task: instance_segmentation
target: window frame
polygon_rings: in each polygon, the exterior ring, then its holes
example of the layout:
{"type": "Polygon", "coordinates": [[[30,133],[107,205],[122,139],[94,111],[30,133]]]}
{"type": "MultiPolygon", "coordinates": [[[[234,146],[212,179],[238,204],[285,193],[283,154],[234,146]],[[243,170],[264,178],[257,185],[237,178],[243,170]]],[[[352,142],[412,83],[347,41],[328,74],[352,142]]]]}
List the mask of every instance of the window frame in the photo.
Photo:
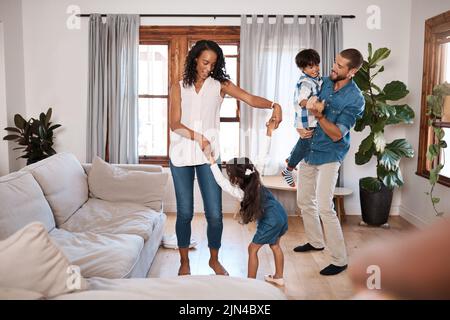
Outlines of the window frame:
{"type": "MultiPolygon", "coordinates": [[[[157,165],[162,164],[168,164],[168,157],[164,156],[143,156],[139,155],[139,164],[153,164],[157,165]]],[[[139,45],[168,45],[168,55],[170,58],[170,45],[169,41],[162,39],[151,39],[153,40],[148,40],[143,43],[140,41],[139,45]]],[[[157,95],[139,94],[137,98],[167,98],[167,113],[168,115],[170,110],[169,105],[169,88],[167,88],[167,95],[157,95]]],[[[169,63],[168,68],[168,84],[170,83],[171,75],[171,63],[169,63]]],[[[169,129],[167,135],[168,146],[169,146],[169,138],[170,140],[169,129]]],[[[167,149],[167,155],[168,153],[168,148],[167,149]]]]}
{"type": "MultiPolygon", "coordinates": [[[[182,75],[184,68],[185,57],[187,56],[189,43],[204,39],[209,39],[217,42],[220,44],[234,44],[238,46],[237,63],[237,84],[239,87],[240,57],[239,59],[240,37],[240,26],[140,26],[139,35],[139,45],[145,45],[164,44],[168,45],[168,54],[170,62],[168,68],[168,82],[167,109],[168,118],[170,118],[170,85],[182,79],[182,75]]],[[[164,167],[169,167],[170,126],[168,124],[167,137],[167,156],[143,156],[139,155],[139,164],[147,164],[161,165],[164,167]]],[[[240,102],[237,100],[237,108],[236,117],[219,118],[221,122],[240,122],[240,102]]],[[[144,97],[154,97],[151,95],[141,95],[144,97]]],[[[160,96],[154,96],[155,98],[160,96]]]]}
{"type": "MultiPolygon", "coordinates": [[[[422,92],[421,99],[421,110],[419,140],[419,153],[416,174],[425,178],[429,179],[431,163],[426,157],[428,146],[433,142],[434,136],[432,133],[432,127],[428,126],[428,121],[429,117],[426,114],[427,106],[426,97],[432,93],[433,87],[439,82],[440,64],[439,66],[440,56],[438,48],[441,44],[450,41],[447,37],[450,36],[450,10],[425,21],[424,51],[423,66],[422,92]]],[[[438,183],[445,186],[450,187],[450,178],[445,176],[439,175],[438,183]]],[[[450,123],[442,123],[441,126],[446,127],[450,127],[450,123]]]]}

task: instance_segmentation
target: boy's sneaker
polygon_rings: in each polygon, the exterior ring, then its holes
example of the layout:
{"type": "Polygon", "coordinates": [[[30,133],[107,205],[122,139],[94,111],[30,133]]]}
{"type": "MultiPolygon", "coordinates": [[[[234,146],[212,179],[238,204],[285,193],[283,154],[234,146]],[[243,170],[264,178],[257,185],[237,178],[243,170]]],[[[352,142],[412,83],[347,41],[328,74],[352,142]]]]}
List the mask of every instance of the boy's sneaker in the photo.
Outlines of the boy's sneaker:
{"type": "Polygon", "coordinates": [[[295,181],[294,177],[293,172],[285,168],[281,173],[283,177],[287,184],[291,187],[295,187],[295,181]]]}

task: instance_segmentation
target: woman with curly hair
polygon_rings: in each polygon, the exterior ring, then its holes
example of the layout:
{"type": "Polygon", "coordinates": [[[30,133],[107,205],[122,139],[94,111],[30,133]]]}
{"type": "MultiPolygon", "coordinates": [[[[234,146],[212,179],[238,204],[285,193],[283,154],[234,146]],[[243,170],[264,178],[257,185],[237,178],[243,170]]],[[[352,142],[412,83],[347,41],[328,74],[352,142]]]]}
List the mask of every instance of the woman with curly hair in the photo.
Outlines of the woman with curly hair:
{"type": "Polygon", "coordinates": [[[271,120],[278,126],[282,119],[281,105],[261,97],[252,95],[237,86],[230,81],[225,69],[225,59],[222,51],[218,44],[213,41],[205,40],[200,40],[192,47],[187,56],[182,80],[172,85],[171,89],[170,112],[170,166],[175,188],[177,207],[176,232],[180,258],[179,275],[190,275],[189,250],[194,203],[193,196],[194,178],[196,174],[202,197],[207,221],[207,231],[208,245],[210,252],[209,266],[219,275],[229,275],[218,259],[223,227],[222,216],[222,196],[221,189],[216,182],[209,164],[209,158],[212,154],[220,164],[219,126],[220,122],[220,107],[226,94],[244,102],[252,107],[264,109],[273,109],[271,120]]]}

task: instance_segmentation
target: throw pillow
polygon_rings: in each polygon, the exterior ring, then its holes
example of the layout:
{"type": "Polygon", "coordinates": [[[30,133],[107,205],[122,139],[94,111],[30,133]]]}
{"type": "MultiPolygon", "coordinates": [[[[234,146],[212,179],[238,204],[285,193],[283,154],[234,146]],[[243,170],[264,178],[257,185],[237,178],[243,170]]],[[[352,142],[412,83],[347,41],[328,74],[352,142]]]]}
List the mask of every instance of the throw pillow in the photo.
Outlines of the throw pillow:
{"type": "Polygon", "coordinates": [[[78,290],[86,289],[86,282],[79,273],[74,273],[75,266],[71,266],[67,258],[51,240],[44,225],[38,221],[27,225],[6,239],[0,242],[0,287],[13,288],[27,290],[40,293],[47,297],[52,297],[78,290]]]}
{"type": "Polygon", "coordinates": [[[168,174],[161,172],[149,172],[133,170],[126,170],[110,164],[104,161],[100,158],[96,156],[88,175],[88,183],[90,192],[93,197],[107,201],[118,202],[129,202],[138,203],[146,206],[158,211],[161,209],[161,205],[165,190],[165,186],[168,179],[168,174]]]}

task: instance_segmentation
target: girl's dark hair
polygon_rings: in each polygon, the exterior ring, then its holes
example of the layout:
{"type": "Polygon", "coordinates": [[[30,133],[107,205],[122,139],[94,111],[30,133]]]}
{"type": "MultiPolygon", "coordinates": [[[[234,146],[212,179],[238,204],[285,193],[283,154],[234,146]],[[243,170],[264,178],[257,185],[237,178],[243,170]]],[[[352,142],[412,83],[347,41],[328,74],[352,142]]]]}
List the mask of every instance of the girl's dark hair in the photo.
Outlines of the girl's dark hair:
{"type": "Polygon", "coordinates": [[[226,163],[226,171],[232,184],[241,188],[244,192],[244,198],[241,203],[240,214],[242,223],[245,224],[260,219],[263,215],[261,203],[262,199],[261,190],[262,185],[259,173],[249,159],[245,157],[241,158],[234,158],[226,163]],[[244,175],[247,169],[254,172],[248,175],[244,175]]]}
{"type": "Polygon", "coordinates": [[[230,75],[226,74],[225,65],[225,60],[222,49],[220,47],[216,42],[209,40],[198,40],[195,44],[190,50],[186,58],[185,66],[183,76],[183,86],[185,87],[192,86],[196,79],[196,70],[197,64],[196,59],[200,56],[203,51],[207,50],[211,50],[215,52],[217,56],[217,60],[214,68],[210,76],[214,79],[220,81],[221,83],[226,81],[230,79],[230,75]]]}
{"type": "Polygon", "coordinates": [[[320,63],[320,56],[316,50],[312,49],[304,49],[297,54],[295,58],[295,61],[298,67],[302,69],[308,66],[319,65],[320,63]]]}

